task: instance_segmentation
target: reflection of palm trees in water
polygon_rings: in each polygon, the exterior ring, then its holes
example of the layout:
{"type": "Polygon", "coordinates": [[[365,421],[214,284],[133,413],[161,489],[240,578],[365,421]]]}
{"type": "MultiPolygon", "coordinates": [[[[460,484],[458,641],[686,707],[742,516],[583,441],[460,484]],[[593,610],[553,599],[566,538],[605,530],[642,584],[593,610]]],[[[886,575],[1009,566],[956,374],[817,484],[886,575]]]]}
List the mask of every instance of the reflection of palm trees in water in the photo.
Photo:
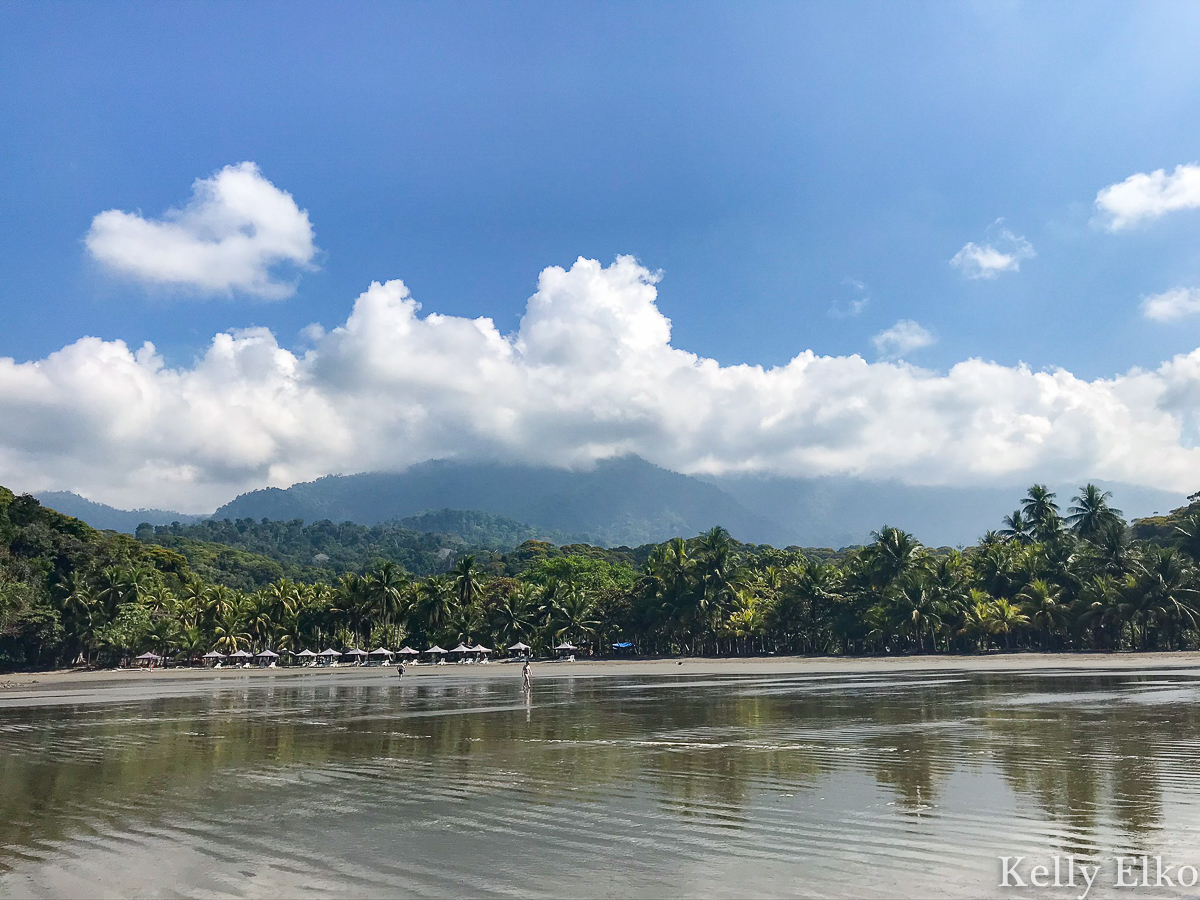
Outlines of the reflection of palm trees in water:
{"type": "Polygon", "coordinates": [[[532,719],[532,691],[523,691],[524,706],[478,714],[496,699],[491,679],[459,681],[421,678],[407,689],[400,717],[390,685],[326,684],[156,700],[134,721],[121,706],[88,708],[73,718],[54,708],[11,710],[4,715],[11,729],[0,732],[0,847],[59,837],[79,808],[107,808],[135,795],[148,809],[238,773],[268,766],[327,767],[388,758],[470,780],[535,767],[538,775],[523,788],[550,802],[568,789],[599,798],[649,790],[673,813],[728,829],[745,826],[766,793],[811,791],[845,779],[869,779],[892,796],[900,813],[941,808],[952,775],[995,772],[1032,814],[1055,823],[1085,853],[1099,827],[1111,822],[1133,843],[1144,843],[1163,826],[1164,786],[1184,784],[1200,760],[1200,713],[1189,704],[1153,705],[1089,696],[1097,691],[1127,692],[1139,676],[1075,677],[980,675],[941,684],[918,680],[727,679],[679,684],[549,679],[539,686],[539,718],[532,719]],[[84,738],[95,754],[75,755],[53,749],[77,746],[84,738]],[[29,745],[30,729],[46,738],[36,748],[29,745]]]}

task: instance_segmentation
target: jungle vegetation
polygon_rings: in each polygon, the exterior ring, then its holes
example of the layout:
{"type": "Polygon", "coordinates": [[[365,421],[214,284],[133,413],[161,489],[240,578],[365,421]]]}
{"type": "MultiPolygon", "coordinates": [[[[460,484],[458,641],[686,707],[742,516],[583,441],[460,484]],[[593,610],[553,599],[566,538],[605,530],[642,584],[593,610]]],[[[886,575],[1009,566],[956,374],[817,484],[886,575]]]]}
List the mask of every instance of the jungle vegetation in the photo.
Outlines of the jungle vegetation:
{"type": "Polygon", "coordinates": [[[280,650],[469,643],[503,646],[521,639],[542,653],[563,639],[603,654],[614,642],[629,641],[640,654],[831,654],[976,653],[992,650],[1174,650],[1200,646],[1200,497],[1169,516],[1128,524],[1107,493],[1087,484],[1065,504],[1042,485],[1034,485],[1000,526],[966,549],[928,548],[903,530],[884,525],[867,545],[838,552],[739,544],[720,526],[696,537],[635,548],[527,541],[508,553],[458,543],[449,551],[432,536],[325,523],[229,521],[139,531],[139,538],[95,529],[0,487],[0,668],[47,668],[79,662],[109,664],[147,650],[187,660],[210,650],[280,650]]]}

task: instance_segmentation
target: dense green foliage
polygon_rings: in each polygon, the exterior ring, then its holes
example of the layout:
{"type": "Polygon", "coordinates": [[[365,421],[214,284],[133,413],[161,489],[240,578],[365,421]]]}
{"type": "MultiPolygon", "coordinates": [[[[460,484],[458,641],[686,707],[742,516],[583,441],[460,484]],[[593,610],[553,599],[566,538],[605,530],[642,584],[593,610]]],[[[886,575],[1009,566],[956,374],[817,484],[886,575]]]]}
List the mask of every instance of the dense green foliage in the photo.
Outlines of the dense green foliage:
{"type": "Polygon", "coordinates": [[[206,520],[192,524],[140,525],[136,533],[139,540],[168,547],[184,555],[196,576],[215,583],[248,591],[284,577],[302,582],[332,581],[346,573],[361,573],[389,561],[420,577],[447,570],[457,554],[511,549],[527,541],[555,537],[565,542],[564,535],[547,535],[513,520],[478,512],[445,509],[368,527],[348,522],[337,524],[327,520],[306,525],[302,520],[278,521],[243,519],[206,520]]]}
{"type": "Polygon", "coordinates": [[[507,554],[446,543],[446,536],[386,526],[239,520],[142,530],[139,540],[95,530],[22,497],[0,492],[0,663],[8,667],[53,665],[77,658],[111,660],[148,649],[195,658],[209,649],[294,649],[369,644],[529,643],[543,652],[562,639],[602,651],[616,641],[630,641],[641,653],[836,653],[977,652],[991,648],[1082,649],[1179,649],[1200,643],[1200,504],[1130,528],[1100,489],[1085,485],[1063,513],[1053,493],[1036,484],[1000,529],[967,550],[931,550],[903,531],[883,526],[868,545],[842,553],[738,544],[720,527],[695,538],[630,549],[528,541],[507,554]]]}

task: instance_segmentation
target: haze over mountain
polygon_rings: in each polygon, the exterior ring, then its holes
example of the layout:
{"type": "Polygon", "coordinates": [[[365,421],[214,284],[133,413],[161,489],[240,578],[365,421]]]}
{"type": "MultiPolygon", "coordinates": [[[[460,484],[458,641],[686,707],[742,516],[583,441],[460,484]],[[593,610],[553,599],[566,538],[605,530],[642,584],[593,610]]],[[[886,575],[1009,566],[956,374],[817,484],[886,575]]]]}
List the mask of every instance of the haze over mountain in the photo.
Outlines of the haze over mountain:
{"type": "Polygon", "coordinates": [[[419,464],[399,473],[373,473],[328,477],[282,489],[269,488],[244,494],[217,510],[215,518],[324,519],[347,520],[369,525],[434,509],[470,509],[508,517],[536,528],[581,535],[596,543],[636,545],[699,532],[720,524],[744,541],[763,542],[783,538],[786,528],[754,513],[717,486],[652,465],[634,456],[600,462],[592,470],[576,471],[535,466],[437,460],[419,464]]]}
{"type": "MultiPolygon", "coordinates": [[[[511,519],[511,535],[532,534],[611,545],[635,545],[697,534],[719,523],[740,540],[781,546],[842,547],[869,541],[870,533],[885,524],[903,528],[930,546],[971,544],[1017,507],[1028,486],[962,488],[924,487],[847,478],[692,477],[662,469],[633,456],[600,463],[588,472],[533,466],[436,460],[416,465],[400,473],[370,473],[328,477],[282,489],[268,488],[243,494],[214,512],[213,518],[354,522],[365,526],[410,517],[404,527],[458,533],[452,524],[467,510],[511,519]]],[[[122,511],[62,491],[38,495],[43,503],[98,527],[133,532],[138,524],[190,523],[204,518],[160,510],[122,511]]],[[[1183,496],[1129,485],[1102,483],[1128,518],[1143,517],[1183,505],[1183,496]]],[[[1079,485],[1052,484],[1065,511],[1079,485]]]]}
{"type": "Polygon", "coordinates": [[[201,515],[193,515],[158,509],[143,509],[125,510],[92,501],[69,491],[44,491],[34,495],[42,505],[78,519],[97,529],[133,533],[139,524],[166,525],[176,521],[182,524],[192,524],[208,517],[201,515]]]}

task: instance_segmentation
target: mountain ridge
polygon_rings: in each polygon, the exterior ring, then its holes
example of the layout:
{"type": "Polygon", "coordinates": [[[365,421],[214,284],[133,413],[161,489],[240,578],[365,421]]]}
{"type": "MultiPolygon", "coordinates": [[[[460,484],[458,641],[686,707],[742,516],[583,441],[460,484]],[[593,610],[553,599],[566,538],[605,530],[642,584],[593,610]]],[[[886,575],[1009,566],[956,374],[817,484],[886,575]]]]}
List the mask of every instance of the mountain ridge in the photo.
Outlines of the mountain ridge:
{"type": "MultiPolygon", "coordinates": [[[[777,546],[842,548],[868,542],[872,532],[887,524],[920,536],[930,546],[970,545],[1018,506],[1027,486],[936,487],[830,476],[804,478],[760,475],[690,476],[672,472],[634,456],[602,462],[585,471],[523,465],[435,460],[417,464],[402,472],[332,475],[284,488],[265,488],[241,494],[207,517],[160,510],[117,510],[65,492],[41,493],[39,500],[98,528],[133,532],[140,523],[163,525],[227,518],[351,522],[367,526],[410,517],[416,530],[470,531],[474,514],[510,519],[507,532],[539,532],[553,540],[634,546],[701,532],[719,523],[740,540],[777,546]]],[[[1119,483],[1096,482],[1115,494],[1113,502],[1132,520],[1174,509],[1185,502],[1181,495],[1119,483]]],[[[1064,510],[1079,485],[1051,483],[1064,510]]],[[[475,541],[478,533],[463,533],[464,540],[475,541]]]]}
{"type": "Polygon", "coordinates": [[[761,542],[784,533],[784,527],[748,509],[716,485],[664,469],[634,456],[601,461],[590,470],[571,470],[513,464],[459,462],[436,460],[420,463],[398,473],[367,473],[329,476],[283,489],[271,488],[244,493],[216,511],[213,518],[326,519],[370,525],[435,509],[471,510],[508,517],[532,527],[573,534],[602,545],[639,545],[683,534],[695,534],[719,524],[746,540],[761,542]]]}

